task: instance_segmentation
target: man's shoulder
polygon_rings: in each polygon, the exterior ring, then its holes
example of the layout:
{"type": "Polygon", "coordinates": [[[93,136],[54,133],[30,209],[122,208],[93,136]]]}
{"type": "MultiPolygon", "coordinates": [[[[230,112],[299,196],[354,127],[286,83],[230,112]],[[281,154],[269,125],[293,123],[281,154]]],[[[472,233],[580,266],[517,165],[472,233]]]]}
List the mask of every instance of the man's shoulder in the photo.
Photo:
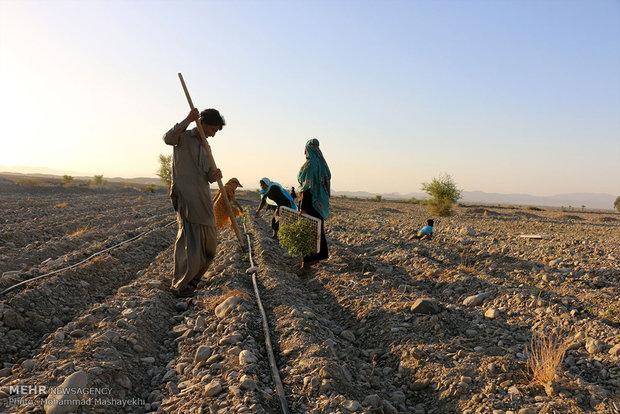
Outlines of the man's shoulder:
{"type": "Polygon", "coordinates": [[[182,142],[182,141],[187,142],[192,142],[192,141],[197,139],[198,137],[194,130],[185,130],[179,134],[179,144],[183,143],[182,142]]]}

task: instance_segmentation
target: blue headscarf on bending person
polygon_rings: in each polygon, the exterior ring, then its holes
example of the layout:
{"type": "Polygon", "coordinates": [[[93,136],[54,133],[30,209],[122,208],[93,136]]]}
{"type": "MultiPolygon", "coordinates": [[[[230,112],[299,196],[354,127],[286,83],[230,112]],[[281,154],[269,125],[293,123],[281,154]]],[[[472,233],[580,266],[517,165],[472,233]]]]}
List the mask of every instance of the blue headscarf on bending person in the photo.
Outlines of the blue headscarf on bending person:
{"type": "Polygon", "coordinates": [[[331,172],[327,164],[319,147],[319,141],[316,139],[312,139],[307,142],[305,147],[308,160],[302,166],[298,174],[299,191],[305,191],[309,190],[312,196],[312,205],[321,215],[323,219],[327,219],[329,215],[329,198],[331,194],[330,189],[331,172]]]}
{"type": "Polygon", "coordinates": [[[264,191],[261,187],[260,194],[262,196],[263,196],[269,192],[271,188],[275,186],[275,187],[279,188],[282,193],[286,196],[290,203],[290,207],[295,210],[297,210],[297,207],[292,197],[279,183],[271,181],[266,177],[263,177],[260,181],[264,183],[267,187],[264,191]]]}

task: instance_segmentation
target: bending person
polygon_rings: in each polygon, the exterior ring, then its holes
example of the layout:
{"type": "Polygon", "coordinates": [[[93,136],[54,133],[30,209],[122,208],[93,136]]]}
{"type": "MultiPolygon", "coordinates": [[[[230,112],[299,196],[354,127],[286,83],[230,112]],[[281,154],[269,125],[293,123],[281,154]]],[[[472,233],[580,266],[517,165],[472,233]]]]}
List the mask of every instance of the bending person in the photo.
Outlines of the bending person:
{"type": "MultiPolygon", "coordinates": [[[[214,209],[216,226],[218,230],[225,228],[229,222],[232,230],[233,226],[224,199],[221,194],[220,190],[218,190],[214,199],[214,209]]],[[[237,178],[231,178],[224,186],[232,210],[235,217],[243,215],[242,208],[235,197],[235,190],[239,187],[243,187],[237,178]]]]}
{"type": "Polygon", "coordinates": [[[331,175],[330,170],[319,147],[319,141],[316,139],[311,139],[306,143],[305,150],[306,161],[302,166],[298,174],[299,189],[298,196],[300,207],[300,213],[306,213],[321,220],[321,239],[319,252],[310,255],[303,258],[303,267],[306,267],[320,260],[328,259],[328,250],[324,228],[324,222],[329,216],[329,211],[330,185],[331,175]]]}
{"type": "Polygon", "coordinates": [[[292,197],[279,183],[271,181],[266,177],[263,177],[259,182],[261,188],[260,193],[261,197],[261,201],[254,215],[258,215],[261,210],[267,203],[267,199],[269,199],[276,203],[277,207],[273,215],[271,224],[273,231],[272,237],[276,237],[279,229],[279,209],[281,206],[285,206],[295,210],[298,210],[292,197]]]}

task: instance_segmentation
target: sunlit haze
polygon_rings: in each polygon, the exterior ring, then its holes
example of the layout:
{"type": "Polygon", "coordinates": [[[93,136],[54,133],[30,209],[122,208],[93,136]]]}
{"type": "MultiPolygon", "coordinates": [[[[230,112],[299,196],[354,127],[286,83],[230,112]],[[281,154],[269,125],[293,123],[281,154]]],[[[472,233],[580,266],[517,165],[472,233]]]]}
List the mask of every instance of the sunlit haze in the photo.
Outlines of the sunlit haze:
{"type": "Polygon", "coordinates": [[[332,173],[332,188],[339,191],[420,192],[421,183],[447,172],[462,190],[545,195],[573,192],[620,193],[620,1],[520,1],[172,1],[30,1],[0,0],[0,166],[48,167],[59,171],[127,177],[155,177],[159,154],[173,152],[162,140],[163,134],[190,111],[177,75],[181,71],[197,108],[219,108],[228,125],[209,142],[225,180],[235,175],[246,188],[256,188],[264,175],[287,186],[295,185],[306,141],[317,137],[332,173]]]}

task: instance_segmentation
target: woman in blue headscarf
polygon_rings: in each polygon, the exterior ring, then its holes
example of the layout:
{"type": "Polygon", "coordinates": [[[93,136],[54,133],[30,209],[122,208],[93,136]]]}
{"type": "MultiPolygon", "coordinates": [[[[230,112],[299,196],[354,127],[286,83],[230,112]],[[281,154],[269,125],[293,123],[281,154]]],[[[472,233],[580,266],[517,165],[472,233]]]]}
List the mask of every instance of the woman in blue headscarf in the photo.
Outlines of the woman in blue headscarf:
{"type": "Polygon", "coordinates": [[[319,147],[319,141],[316,139],[312,139],[306,142],[305,151],[306,161],[302,166],[298,174],[300,213],[306,213],[321,220],[321,242],[319,252],[310,255],[303,258],[303,265],[304,267],[328,258],[328,251],[324,228],[324,222],[329,216],[329,205],[331,173],[329,168],[319,147]]]}
{"type": "Polygon", "coordinates": [[[261,189],[260,191],[261,201],[254,215],[258,215],[260,211],[267,203],[267,199],[271,200],[275,203],[277,207],[272,218],[272,222],[271,224],[273,231],[272,237],[277,238],[277,233],[279,229],[279,207],[284,206],[296,210],[298,209],[292,197],[279,183],[272,181],[266,177],[263,177],[259,182],[261,189]]]}

